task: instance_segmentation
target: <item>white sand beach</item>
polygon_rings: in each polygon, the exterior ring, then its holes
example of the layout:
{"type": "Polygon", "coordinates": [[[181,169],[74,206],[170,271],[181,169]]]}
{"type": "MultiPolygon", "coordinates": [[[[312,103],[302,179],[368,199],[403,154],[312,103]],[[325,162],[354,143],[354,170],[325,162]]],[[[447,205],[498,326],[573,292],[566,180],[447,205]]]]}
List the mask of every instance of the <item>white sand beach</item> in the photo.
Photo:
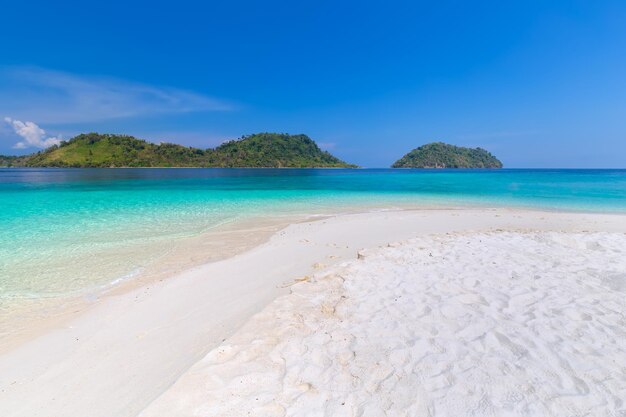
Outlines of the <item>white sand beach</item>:
{"type": "Polygon", "coordinates": [[[0,415],[5,416],[314,416],[516,416],[557,415],[619,416],[626,414],[626,216],[497,209],[439,209],[361,213],[290,225],[256,248],[222,261],[210,263],[132,291],[108,297],[60,327],[52,328],[0,356],[0,415]]]}

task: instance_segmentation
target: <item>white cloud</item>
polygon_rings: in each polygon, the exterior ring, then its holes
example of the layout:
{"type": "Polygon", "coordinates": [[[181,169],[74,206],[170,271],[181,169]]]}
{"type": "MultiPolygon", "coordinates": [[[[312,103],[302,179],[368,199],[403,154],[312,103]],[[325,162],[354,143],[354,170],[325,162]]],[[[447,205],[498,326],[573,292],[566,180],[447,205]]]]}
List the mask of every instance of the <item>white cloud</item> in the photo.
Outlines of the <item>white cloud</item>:
{"type": "Polygon", "coordinates": [[[16,143],[12,148],[19,149],[25,149],[30,147],[46,148],[61,143],[61,137],[48,137],[43,129],[33,122],[28,121],[24,122],[6,117],[3,120],[12,127],[15,133],[23,139],[23,140],[16,143]]]}
{"type": "Polygon", "coordinates": [[[41,123],[78,123],[107,120],[115,118],[156,115],[170,113],[198,112],[232,110],[232,105],[205,95],[181,89],[153,86],[114,78],[81,76],[63,72],[34,68],[12,67],[0,67],[0,112],[12,114],[21,119],[37,120],[41,123]]]}
{"type": "Polygon", "coordinates": [[[336,147],[336,143],[334,142],[319,142],[318,145],[322,150],[330,151],[336,147]]]}

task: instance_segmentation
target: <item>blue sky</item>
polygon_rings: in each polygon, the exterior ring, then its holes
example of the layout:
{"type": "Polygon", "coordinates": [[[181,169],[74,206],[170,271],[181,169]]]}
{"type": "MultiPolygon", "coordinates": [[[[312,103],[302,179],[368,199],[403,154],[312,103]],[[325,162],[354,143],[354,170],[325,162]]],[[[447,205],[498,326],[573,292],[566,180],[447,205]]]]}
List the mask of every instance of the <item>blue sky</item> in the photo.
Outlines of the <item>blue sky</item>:
{"type": "Polygon", "coordinates": [[[24,154],[84,131],[124,133],[155,141],[163,140],[208,148],[245,134],[264,131],[306,133],[334,154],[367,167],[386,167],[407,151],[427,142],[438,140],[465,146],[483,146],[499,156],[507,167],[626,167],[626,1],[340,1],[118,2],[58,2],[22,0],[3,4],[0,20],[0,39],[4,40],[0,57],[0,154],[24,154]]]}

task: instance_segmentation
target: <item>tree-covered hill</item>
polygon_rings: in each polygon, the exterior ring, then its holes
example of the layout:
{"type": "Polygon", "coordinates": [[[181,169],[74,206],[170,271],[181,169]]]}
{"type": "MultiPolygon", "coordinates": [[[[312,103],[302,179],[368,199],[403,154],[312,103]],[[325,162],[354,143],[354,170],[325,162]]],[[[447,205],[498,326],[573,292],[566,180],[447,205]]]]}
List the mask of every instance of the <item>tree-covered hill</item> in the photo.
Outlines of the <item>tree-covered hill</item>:
{"type": "Polygon", "coordinates": [[[394,168],[502,168],[502,163],[493,155],[489,152],[481,148],[471,148],[461,147],[440,142],[434,142],[419,147],[409,152],[391,166],[394,168]]]}
{"type": "Polygon", "coordinates": [[[214,149],[200,149],[169,143],[156,144],[130,136],[90,133],[79,135],[70,140],[34,154],[22,157],[0,157],[0,165],[39,167],[299,167],[354,167],[323,151],[307,135],[295,135],[268,133],[256,134],[222,144],[214,149]]]}
{"type": "Polygon", "coordinates": [[[326,151],[322,151],[314,141],[305,135],[295,135],[268,133],[261,133],[245,137],[239,140],[227,142],[217,147],[209,158],[211,166],[230,167],[356,167],[340,160],[326,151]]]}
{"type": "Polygon", "coordinates": [[[162,167],[185,166],[200,166],[206,159],[206,152],[202,150],[166,143],[158,145],[129,136],[105,134],[90,133],[79,135],[70,140],[27,157],[24,165],[34,167],[162,167]]]}
{"type": "Polygon", "coordinates": [[[0,167],[15,167],[24,166],[24,164],[26,157],[20,156],[8,156],[0,155],[0,167]]]}

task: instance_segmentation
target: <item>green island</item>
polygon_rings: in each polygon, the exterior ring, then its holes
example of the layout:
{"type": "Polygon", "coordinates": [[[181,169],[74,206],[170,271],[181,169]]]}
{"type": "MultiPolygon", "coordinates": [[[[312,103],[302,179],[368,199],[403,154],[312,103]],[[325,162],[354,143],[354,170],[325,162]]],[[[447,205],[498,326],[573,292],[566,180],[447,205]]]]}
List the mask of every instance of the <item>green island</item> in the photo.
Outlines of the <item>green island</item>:
{"type": "Polygon", "coordinates": [[[25,156],[12,156],[0,155],[0,167],[10,167],[17,166],[15,167],[24,166],[24,162],[26,158],[25,156]]]}
{"type": "Polygon", "coordinates": [[[79,135],[69,140],[36,153],[20,157],[8,156],[0,156],[0,166],[31,167],[254,167],[281,168],[354,168],[358,166],[347,163],[320,149],[316,143],[306,135],[295,135],[272,133],[262,133],[245,136],[240,139],[226,142],[213,149],[201,149],[170,143],[157,144],[125,135],[89,133],[79,135]]]}
{"type": "MultiPolygon", "coordinates": [[[[357,165],[347,163],[320,149],[314,141],[304,134],[259,133],[226,142],[214,148],[202,149],[171,143],[154,143],[126,135],[88,133],[79,135],[69,140],[32,154],[20,156],[0,156],[0,166],[11,167],[113,168],[122,167],[187,167],[260,168],[357,168],[357,165]]],[[[419,147],[409,152],[393,164],[391,168],[502,168],[502,163],[492,154],[481,148],[466,148],[438,142],[434,142],[419,147]]]]}
{"type": "Polygon", "coordinates": [[[502,162],[485,149],[461,147],[440,142],[435,142],[424,145],[412,150],[394,163],[391,168],[503,168],[502,162]]]}

